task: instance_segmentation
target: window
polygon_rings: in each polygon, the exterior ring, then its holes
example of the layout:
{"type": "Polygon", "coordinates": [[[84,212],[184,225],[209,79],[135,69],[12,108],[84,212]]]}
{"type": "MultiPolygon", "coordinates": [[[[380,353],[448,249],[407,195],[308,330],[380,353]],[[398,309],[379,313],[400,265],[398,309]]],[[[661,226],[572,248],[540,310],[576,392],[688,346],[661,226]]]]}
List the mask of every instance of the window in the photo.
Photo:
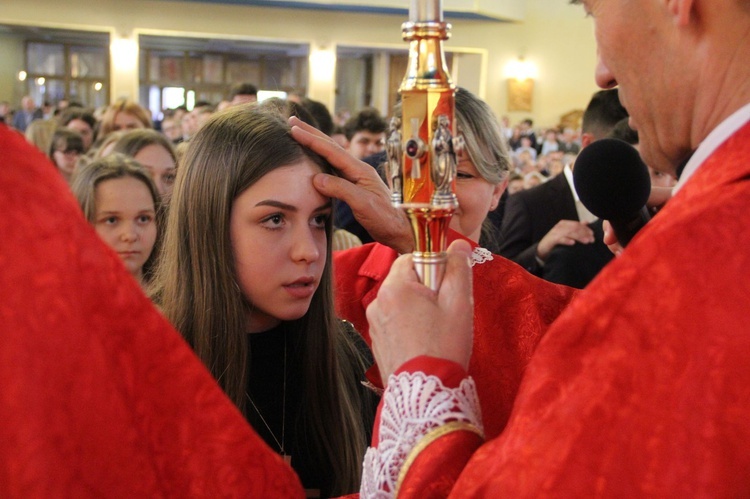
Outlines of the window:
{"type": "Polygon", "coordinates": [[[140,101],[145,103],[157,120],[161,118],[161,112],[165,109],[174,108],[176,103],[183,103],[191,110],[195,102],[205,101],[215,105],[228,98],[233,84],[247,82],[256,85],[259,90],[306,93],[309,49],[307,45],[245,41],[241,40],[222,40],[141,35],[139,39],[140,49],[140,101]]]}
{"type": "MultiPolygon", "coordinates": [[[[26,40],[26,83],[28,92],[39,106],[45,101],[53,104],[64,99],[90,107],[98,107],[106,105],[109,101],[109,36],[105,34],[82,34],[78,40],[74,33],[60,33],[59,37],[61,41],[42,41],[26,40]]],[[[50,38],[56,38],[54,34],[50,38]]]]}

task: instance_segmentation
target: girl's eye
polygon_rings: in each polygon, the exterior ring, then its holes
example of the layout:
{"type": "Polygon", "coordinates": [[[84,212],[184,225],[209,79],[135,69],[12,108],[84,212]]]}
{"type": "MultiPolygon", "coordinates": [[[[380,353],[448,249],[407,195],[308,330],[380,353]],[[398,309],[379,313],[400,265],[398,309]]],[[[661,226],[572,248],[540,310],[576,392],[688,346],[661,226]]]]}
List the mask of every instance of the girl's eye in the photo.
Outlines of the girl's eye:
{"type": "Polygon", "coordinates": [[[456,178],[459,180],[464,179],[470,179],[474,178],[474,176],[466,172],[464,172],[458,171],[457,174],[456,178]]]}
{"type": "Polygon", "coordinates": [[[176,178],[176,174],[174,173],[168,173],[163,176],[163,180],[166,185],[171,185],[175,182],[176,178]]]}
{"type": "Polygon", "coordinates": [[[312,221],[312,225],[317,228],[324,229],[325,229],[326,224],[330,216],[330,214],[323,214],[313,217],[312,221]]]}
{"type": "Polygon", "coordinates": [[[104,219],[104,223],[109,224],[111,225],[116,223],[117,222],[117,218],[113,216],[111,216],[104,219]]]}
{"type": "Polygon", "coordinates": [[[283,225],[284,221],[284,216],[279,213],[266,217],[262,222],[262,225],[267,228],[272,229],[278,229],[283,225]]]}
{"type": "Polygon", "coordinates": [[[139,223],[145,224],[149,223],[154,219],[149,215],[140,215],[137,220],[138,220],[139,223]]]}

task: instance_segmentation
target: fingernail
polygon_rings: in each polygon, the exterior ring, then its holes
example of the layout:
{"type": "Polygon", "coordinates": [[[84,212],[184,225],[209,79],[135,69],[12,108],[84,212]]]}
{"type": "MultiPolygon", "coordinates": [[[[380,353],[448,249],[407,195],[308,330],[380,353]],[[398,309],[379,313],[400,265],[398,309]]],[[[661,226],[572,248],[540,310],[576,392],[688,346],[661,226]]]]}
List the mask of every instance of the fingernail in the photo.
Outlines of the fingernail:
{"type": "Polygon", "coordinates": [[[325,187],[326,184],[328,180],[328,175],[327,175],[323,173],[317,173],[313,178],[313,182],[315,186],[321,187],[325,187]]]}

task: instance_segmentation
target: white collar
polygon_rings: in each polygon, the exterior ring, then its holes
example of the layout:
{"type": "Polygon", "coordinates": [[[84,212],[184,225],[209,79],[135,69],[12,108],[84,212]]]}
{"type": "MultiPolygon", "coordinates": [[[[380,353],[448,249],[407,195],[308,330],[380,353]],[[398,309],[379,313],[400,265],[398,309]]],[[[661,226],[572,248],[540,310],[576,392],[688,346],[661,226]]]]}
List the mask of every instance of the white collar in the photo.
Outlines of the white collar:
{"type": "Polygon", "coordinates": [[[731,115],[716,127],[711,132],[700,144],[686,165],[681,174],[678,182],[673,189],[673,195],[677,193],[687,182],[698,169],[713,152],[732,135],[750,120],[750,102],[731,115]]]}
{"type": "Polygon", "coordinates": [[[577,193],[574,185],[573,174],[572,170],[569,165],[565,165],[563,172],[565,176],[571,192],[573,195],[575,201],[579,203],[580,199],[577,193]]]}

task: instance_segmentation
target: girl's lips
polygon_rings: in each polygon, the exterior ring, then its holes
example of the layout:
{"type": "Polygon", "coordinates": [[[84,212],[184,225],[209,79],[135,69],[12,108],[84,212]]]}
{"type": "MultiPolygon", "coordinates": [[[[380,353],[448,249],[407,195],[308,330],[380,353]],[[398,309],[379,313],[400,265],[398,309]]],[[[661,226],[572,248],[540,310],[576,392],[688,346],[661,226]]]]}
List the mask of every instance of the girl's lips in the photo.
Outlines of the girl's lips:
{"type": "Polygon", "coordinates": [[[316,287],[314,284],[314,279],[310,278],[301,278],[292,283],[283,285],[284,289],[291,295],[296,298],[309,298],[314,294],[316,287]]]}

